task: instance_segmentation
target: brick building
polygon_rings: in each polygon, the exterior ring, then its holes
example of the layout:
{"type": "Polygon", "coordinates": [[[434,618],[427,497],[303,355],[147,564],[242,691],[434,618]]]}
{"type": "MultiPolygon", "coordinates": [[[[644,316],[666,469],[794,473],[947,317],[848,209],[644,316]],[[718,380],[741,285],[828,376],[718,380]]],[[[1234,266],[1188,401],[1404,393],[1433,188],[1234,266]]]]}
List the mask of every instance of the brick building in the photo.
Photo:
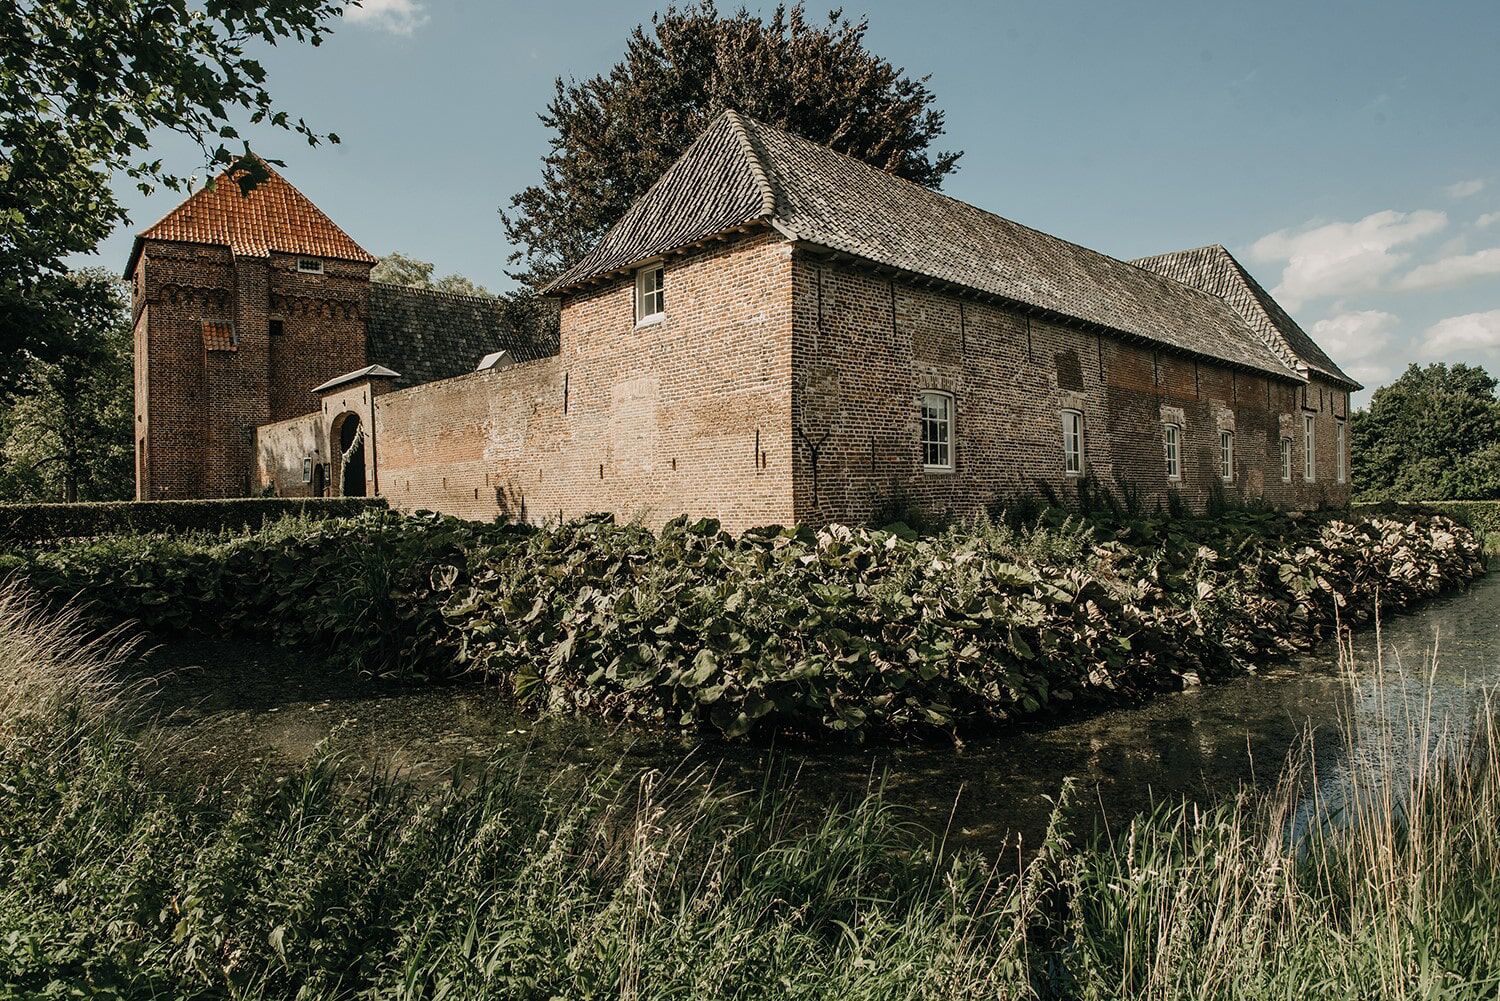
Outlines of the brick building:
{"type": "Polygon", "coordinates": [[[659,522],[682,512],[717,517],[733,530],[766,523],[863,521],[899,503],[962,515],[1044,484],[1064,496],[1086,479],[1163,503],[1171,493],[1200,506],[1216,491],[1298,508],[1346,503],[1349,379],[1223,247],[1213,246],[1126,263],[1006,220],[768,126],[725,113],[551,290],[561,309],[558,341],[538,344],[514,333],[488,300],[449,300],[368,282],[369,257],[279,177],[276,189],[242,198],[226,183],[204,202],[213,227],[167,219],[142,235],[131,263],[137,289],[141,496],[214,495],[269,487],[283,494],[374,491],[398,507],[543,520],[601,511],[659,522]]]}

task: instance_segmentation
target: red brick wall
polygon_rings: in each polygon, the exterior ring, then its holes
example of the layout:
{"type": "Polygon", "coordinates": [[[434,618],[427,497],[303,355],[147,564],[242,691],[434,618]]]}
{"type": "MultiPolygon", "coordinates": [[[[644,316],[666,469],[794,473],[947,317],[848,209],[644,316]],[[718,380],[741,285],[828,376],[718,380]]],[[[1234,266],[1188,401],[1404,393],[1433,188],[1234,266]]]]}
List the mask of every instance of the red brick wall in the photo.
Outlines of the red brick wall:
{"type": "Polygon", "coordinates": [[[149,498],[237,496],[252,488],[253,437],[256,426],[305,412],[316,403],[311,387],[365,364],[365,318],[368,302],[368,264],[327,260],[321,276],[297,273],[294,258],[274,253],[268,258],[235,258],[223,247],[148,240],[138,264],[135,279],[138,496],[149,498]],[[232,322],[236,344],[233,351],[206,350],[202,329],[204,321],[232,322]],[[282,318],[286,333],[271,338],[269,320],[282,318]]]}
{"type": "Polygon", "coordinates": [[[1076,409],[1084,415],[1085,473],[1113,489],[1126,482],[1149,503],[1165,502],[1170,490],[1200,508],[1215,489],[1290,506],[1345,503],[1348,489],[1334,484],[1333,406],[1347,407],[1347,398],[1315,386],[1309,392],[1319,425],[1317,483],[1302,483],[1300,422],[1292,484],[1281,482],[1279,439],[1298,402],[1295,384],[1167,355],[877,275],[866,269],[798,252],[794,268],[793,419],[799,444],[795,455],[797,518],[813,522],[867,520],[896,501],[933,513],[974,514],[995,497],[1036,492],[1039,482],[1070,498],[1077,487],[1063,469],[1061,410],[1076,409]],[[954,471],[923,471],[920,452],[919,401],[923,389],[951,392],[956,400],[954,471]],[[1182,480],[1169,484],[1164,461],[1163,424],[1168,418],[1183,425],[1182,480]],[[1235,446],[1234,481],[1226,484],[1219,475],[1220,428],[1233,430],[1235,446]]]}
{"type": "Polygon", "coordinates": [[[382,493],[400,509],[429,508],[486,519],[503,512],[539,521],[602,511],[658,524],[682,512],[716,517],[733,530],[792,519],[790,409],[790,247],[771,235],[758,235],[666,261],[666,318],[657,325],[635,327],[632,279],[620,279],[562,303],[560,355],[495,372],[476,373],[388,394],[378,400],[375,420],[382,493]]]}
{"type": "Polygon", "coordinates": [[[340,412],[355,411],[369,431],[370,483],[398,509],[434,509],[483,520],[502,514],[539,521],[604,511],[657,524],[680,513],[716,517],[734,531],[766,523],[864,521],[897,497],[935,513],[973,514],[998,496],[1035,492],[1040,482],[1071,498],[1077,483],[1064,473],[1060,410],[1077,408],[1084,416],[1085,472],[1116,491],[1126,482],[1151,505],[1174,493],[1199,508],[1218,490],[1296,507],[1344,503],[1348,489],[1335,484],[1335,420],[1347,413],[1347,395],[1317,383],[1307,387],[1166,354],[887,278],[797,250],[771,234],[757,234],[667,261],[665,321],[638,329],[633,318],[633,280],[626,277],[563,302],[559,356],[386,393],[361,382],[326,395],[318,412],[261,429],[257,477],[289,495],[300,490],[303,454],[330,455],[329,434],[340,412]],[[956,400],[955,470],[941,473],[921,469],[917,400],[928,388],[951,392],[956,400]],[[1181,482],[1167,482],[1161,435],[1167,420],[1181,424],[1181,482]],[[1302,482],[1302,413],[1316,421],[1317,481],[1302,482]],[[1219,476],[1219,430],[1235,434],[1235,470],[1231,484],[1219,476]],[[1284,433],[1294,438],[1292,483],[1281,480],[1280,440],[1284,433]]]}

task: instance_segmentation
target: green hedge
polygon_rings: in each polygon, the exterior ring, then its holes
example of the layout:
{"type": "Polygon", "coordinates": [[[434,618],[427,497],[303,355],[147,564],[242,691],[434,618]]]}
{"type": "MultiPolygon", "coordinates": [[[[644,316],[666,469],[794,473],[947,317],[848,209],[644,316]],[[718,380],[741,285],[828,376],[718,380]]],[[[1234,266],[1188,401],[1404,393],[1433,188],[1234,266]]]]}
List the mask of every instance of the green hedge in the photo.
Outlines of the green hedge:
{"type": "Polygon", "coordinates": [[[23,575],[44,593],[79,601],[105,623],[132,618],[148,628],[249,633],[379,673],[483,674],[535,710],[563,709],[701,728],[733,738],[757,730],[899,734],[944,732],[1086,702],[1114,701],[1212,679],[1307,649],[1337,627],[1371,621],[1377,608],[1398,610],[1468,580],[1485,569],[1474,535],[1445,517],[1292,516],[1245,512],[1213,518],[1083,519],[1052,510],[1030,526],[970,525],[925,538],[843,527],[756,530],[731,538],[712,521],[674,520],[659,532],[592,518],[548,530],[383,512],[314,524],[289,521],[257,533],[229,538],[120,536],[0,558],[0,575],[23,575]]]}
{"type": "Polygon", "coordinates": [[[169,534],[255,530],[270,522],[290,515],[312,520],[351,516],[372,508],[385,508],[386,502],[378,498],[240,498],[236,499],[132,501],[83,503],[0,504],[0,545],[26,545],[72,539],[125,534],[169,534]]]}
{"type": "Polygon", "coordinates": [[[1387,502],[1355,505],[1362,512],[1379,512],[1404,515],[1439,514],[1449,517],[1473,531],[1484,543],[1486,552],[1493,555],[1500,555],[1500,500],[1450,500],[1409,503],[1387,502]]]}

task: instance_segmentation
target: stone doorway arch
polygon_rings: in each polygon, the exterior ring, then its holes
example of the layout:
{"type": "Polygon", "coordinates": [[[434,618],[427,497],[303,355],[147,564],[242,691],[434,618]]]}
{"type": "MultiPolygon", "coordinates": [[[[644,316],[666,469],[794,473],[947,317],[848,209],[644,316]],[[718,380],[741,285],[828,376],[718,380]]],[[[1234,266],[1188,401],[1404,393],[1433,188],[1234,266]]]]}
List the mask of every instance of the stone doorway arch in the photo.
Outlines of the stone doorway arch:
{"type": "Polygon", "coordinates": [[[352,412],[345,412],[335,419],[330,429],[332,459],[330,480],[338,496],[367,496],[367,475],[365,451],[365,437],[359,415],[352,412]]]}

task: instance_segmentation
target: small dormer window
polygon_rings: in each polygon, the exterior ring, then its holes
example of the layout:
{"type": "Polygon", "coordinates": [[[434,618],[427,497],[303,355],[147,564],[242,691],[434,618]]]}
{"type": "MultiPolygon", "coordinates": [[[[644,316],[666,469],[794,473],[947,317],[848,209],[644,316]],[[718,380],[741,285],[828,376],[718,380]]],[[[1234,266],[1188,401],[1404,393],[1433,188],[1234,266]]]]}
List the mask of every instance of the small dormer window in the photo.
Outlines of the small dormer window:
{"type": "Polygon", "coordinates": [[[635,299],[635,312],[637,326],[659,322],[664,318],[664,266],[658,263],[641,268],[636,274],[635,299]]]}
{"type": "Polygon", "coordinates": [[[324,270],[322,261],[315,258],[299,258],[297,262],[297,270],[302,273],[315,274],[321,274],[324,270]]]}

